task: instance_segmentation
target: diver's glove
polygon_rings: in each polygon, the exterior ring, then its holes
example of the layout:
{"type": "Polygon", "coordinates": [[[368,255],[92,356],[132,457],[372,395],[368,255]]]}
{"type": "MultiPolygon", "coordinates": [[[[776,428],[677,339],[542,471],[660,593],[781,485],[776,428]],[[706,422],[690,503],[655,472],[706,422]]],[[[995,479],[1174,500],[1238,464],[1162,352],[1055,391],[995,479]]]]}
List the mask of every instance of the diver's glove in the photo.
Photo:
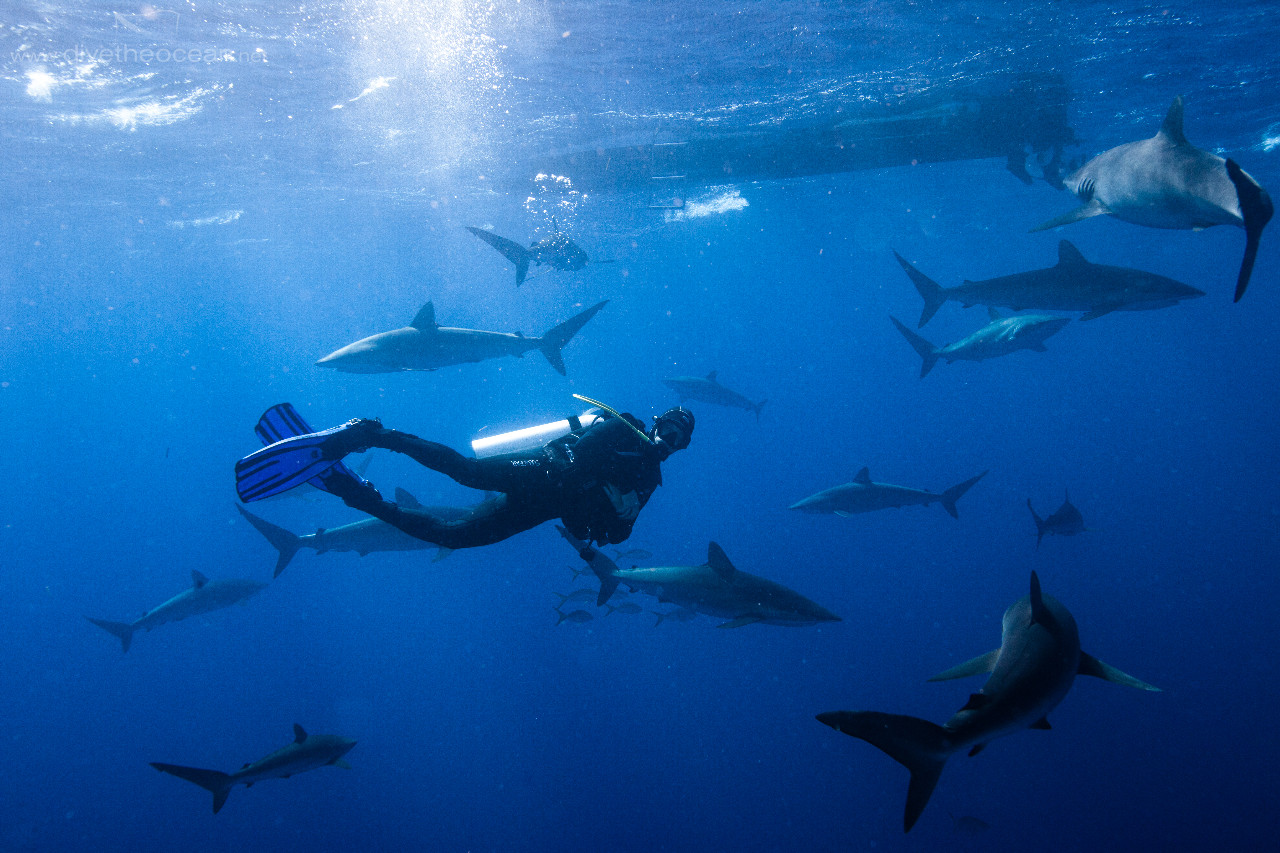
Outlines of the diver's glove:
{"type": "Polygon", "coordinates": [[[638,495],[633,491],[624,494],[615,486],[611,484],[605,484],[603,488],[605,495],[609,498],[618,519],[625,521],[632,522],[637,518],[641,507],[638,495]]]}

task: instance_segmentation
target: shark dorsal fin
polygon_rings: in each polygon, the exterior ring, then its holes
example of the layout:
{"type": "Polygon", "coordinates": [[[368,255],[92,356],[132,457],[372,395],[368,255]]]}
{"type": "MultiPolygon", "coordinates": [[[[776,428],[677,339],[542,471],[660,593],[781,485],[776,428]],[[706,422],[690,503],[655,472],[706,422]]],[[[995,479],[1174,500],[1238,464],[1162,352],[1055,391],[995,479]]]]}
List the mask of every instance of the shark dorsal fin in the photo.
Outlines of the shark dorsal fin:
{"type": "Polygon", "coordinates": [[[402,507],[418,509],[424,507],[417,498],[406,490],[400,487],[395,487],[395,502],[402,507]]]}
{"type": "Polygon", "coordinates": [[[737,571],[721,547],[713,541],[708,544],[708,560],[707,564],[723,581],[731,581],[737,571]]]}
{"type": "Polygon", "coordinates": [[[854,482],[863,485],[871,485],[872,482],[869,473],[869,467],[864,467],[858,471],[854,478],[854,482]]]}
{"type": "Polygon", "coordinates": [[[1044,603],[1040,583],[1036,571],[1031,571],[1030,590],[1031,620],[1032,624],[1039,624],[1047,626],[1052,624],[1052,617],[1049,613],[1044,603]]]}
{"type": "Polygon", "coordinates": [[[710,382],[717,382],[717,371],[713,370],[707,374],[706,379],[710,382]]]}
{"type": "Polygon", "coordinates": [[[308,736],[306,731],[298,724],[295,723],[293,727],[295,738],[294,743],[300,744],[305,742],[308,736]]]}
{"type": "Polygon", "coordinates": [[[1171,144],[1179,146],[1189,146],[1183,131],[1183,99],[1180,94],[1173,101],[1157,135],[1162,136],[1171,144]]]}
{"type": "Polygon", "coordinates": [[[1061,240],[1059,247],[1059,265],[1065,266],[1074,265],[1086,265],[1089,263],[1078,249],[1073,244],[1066,240],[1061,240]]]}
{"type": "Polygon", "coordinates": [[[994,307],[988,306],[988,317],[991,322],[995,322],[1003,319],[1003,315],[994,307]]]}
{"type": "Polygon", "coordinates": [[[200,572],[196,570],[192,570],[192,579],[194,588],[198,589],[204,587],[208,582],[208,578],[200,572]]]}
{"type": "Polygon", "coordinates": [[[420,310],[411,323],[411,327],[423,331],[427,331],[434,330],[437,326],[434,309],[433,302],[428,301],[420,310]]]}

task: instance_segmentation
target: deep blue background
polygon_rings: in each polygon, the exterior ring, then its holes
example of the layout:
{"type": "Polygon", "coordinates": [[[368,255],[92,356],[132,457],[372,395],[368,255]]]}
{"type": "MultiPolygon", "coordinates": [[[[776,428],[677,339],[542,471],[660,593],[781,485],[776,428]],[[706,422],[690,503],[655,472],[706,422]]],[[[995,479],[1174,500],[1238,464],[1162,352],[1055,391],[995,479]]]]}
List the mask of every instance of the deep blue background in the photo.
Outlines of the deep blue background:
{"type": "MultiPolygon", "coordinates": [[[[1074,202],[1043,184],[1025,188],[994,159],[698,190],[725,212],[673,220],[629,195],[566,194],[479,177],[508,157],[702,127],[749,128],[828,115],[838,104],[1012,70],[1061,71],[1074,93],[1069,115],[1085,154],[1153,133],[1174,95],[1185,94],[1188,138],[1234,158],[1275,192],[1280,108],[1275,16],[1227,5],[920,3],[523,3],[184,4],[173,21],[135,5],[5,3],[0,74],[5,180],[0,191],[1,624],[6,638],[0,847],[16,850],[443,850],[1260,849],[1273,843],[1278,524],[1276,436],[1280,237],[1265,234],[1251,290],[1238,306],[1229,299],[1244,238],[1238,229],[1162,233],[1100,217],[1055,233],[1026,233],[1074,202]],[[575,410],[574,390],[648,417],[676,402],[660,378],[718,370],[722,382],[768,404],[761,416],[698,404],[694,446],[672,459],[630,542],[666,563],[700,563],[714,538],[739,566],[804,592],[845,619],[819,628],[715,627],[619,614],[555,628],[554,593],[571,591],[574,556],[549,526],[432,565],[429,554],[303,554],[249,604],[138,636],[129,654],[81,617],[130,619],[183,589],[191,572],[268,580],[275,554],[234,510],[230,463],[254,447],[252,424],[268,405],[290,399],[320,428],[360,414],[461,447],[477,432],[541,422],[575,410]],[[1051,717],[1054,731],[1022,733],[951,764],[912,835],[899,831],[907,774],[885,756],[812,720],[822,710],[871,708],[944,720],[980,682],[925,684],[926,677],[997,645],[1002,609],[1025,593],[1030,569],[1077,617],[1085,650],[1166,690],[1149,695],[1084,678],[1051,717]],[[1168,274],[1209,294],[1173,309],[1070,324],[1041,353],[939,367],[926,379],[887,315],[914,323],[920,301],[890,253],[895,248],[944,285],[1051,265],[1065,236],[1091,260],[1168,274]],[[420,374],[357,376],[321,371],[313,360],[359,337],[403,325],[431,298],[441,324],[537,333],[604,298],[612,301],[566,350],[567,381],[537,354],[420,374]],[[155,760],[230,770],[285,744],[292,723],[357,739],[349,771],[323,771],[235,792],[215,819],[206,793],[146,766],[155,760]],[[865,464],[877,480],[940,490],[989,468],[952,520],[935,506],[842,518],[787,512],[797,498],[850,479],[865,464]],[[604,265],[536,277],[517,291],[509,265],[463,228],[481,224],[523,241],[548,233],[553,218],[604,265]],[[69,61],[31,54],[115,45],[223,47],[260,59],[195,64],[69,61]],[[1067,487],[1091,530],[1036,547],[1025,498],[1051,512],[1067,487]],[[956,834],[948,811],[992,824],[980,838],[956,834]]],[[[367,472],[385,492],[401,484],[429,503],[471,501],[467,491],[386,453],[367,472]]],[[[357,518],[333,498],[265,504],[263,514],[299,533],[357,518]]],[[[923,333],[939,344],[967,335],[985,316],[949,303],[923,333]]]]}

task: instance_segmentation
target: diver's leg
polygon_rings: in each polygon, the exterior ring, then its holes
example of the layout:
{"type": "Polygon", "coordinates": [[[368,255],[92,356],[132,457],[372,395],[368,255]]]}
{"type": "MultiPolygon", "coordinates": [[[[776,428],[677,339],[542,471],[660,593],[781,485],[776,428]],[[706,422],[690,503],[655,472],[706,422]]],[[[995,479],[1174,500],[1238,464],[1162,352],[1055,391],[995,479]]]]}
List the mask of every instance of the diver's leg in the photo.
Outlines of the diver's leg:
{"type": "Polygon", "coordinates": [[[464,456],[446,445],[424,439],[408,433],[384,428],[375,420],[358,421],[352,428],[334,435],[326,444],[324,454],[342,455],[374,447],[404,454],[425,467],[443,473],[462,485],[480,490],[504,492],[541,489],[548,480],[542,454],[511,454],[480,459],[464,456]]]}
{"type": "Polygon", "coordinates": [[[330,491],[340,496],[348,505],[374,516],[416,538],[450,549],[476,547],[495,543],[558,516],[552,509],[522,501],[513,501],[505,494],[495,496],[474,507],[464,518],[447,521],[419,508],[408,508],[382,499],[372,487],[361,486],[353,481],[338,486],[338,491],[328,484],[330,491]]]}

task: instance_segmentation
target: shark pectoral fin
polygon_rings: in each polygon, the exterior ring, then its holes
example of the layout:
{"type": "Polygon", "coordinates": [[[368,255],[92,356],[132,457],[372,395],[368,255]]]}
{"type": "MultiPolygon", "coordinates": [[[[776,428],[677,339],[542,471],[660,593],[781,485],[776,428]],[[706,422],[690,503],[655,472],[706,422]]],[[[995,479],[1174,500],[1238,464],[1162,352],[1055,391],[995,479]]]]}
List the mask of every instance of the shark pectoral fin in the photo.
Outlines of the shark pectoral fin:
{"type": "Polygon", "coordinates": [[[736,628],[762,621],[763,617],[756,615],[742,615],[728,622],[723,623],[717,626],[719,628],[736,628]]]}
{"type": "Polygon", "coordinates": [[[1030,729],[1041,730],[1051,730],[1051,726],[1046,717],[1043,717],[1029,726],[1030,729]]]}
{"type": "Polygon", "coordinates": [[[1274,214],[1274,206],[1267,192],[1232,160],[1228,158],[1224,163],[1229,177],[1236,189],[1247,239],[1246,247],[1238,277],[1234,298],[1235,303],[1241,299],[1248,285],[1254,264],[1262,231],[1274,214]]]}
{"type": "Polygon", "coordinates": [[[976,745],[969,751],[968,756],[973,757],[977,755],[983,751],[988,744],[984,743],[976,745]]]}
{"type": "Polygon", "coordinates": [[[432,558],[432,563],[441,561],[453,553],[453,549],[441,547],[437,549],[435,556],[432,558]]]}
{"type": "Polygon", "coordinates": [[[344,760],[339,758],[329,763],[331,767],[332,766],[343,769],[352,769],[350,764],[344,760]]]}
{"type": "Polygon", "coordinates": [[[1109,209],[1096,200],[1091,200],[1072,211],[1050,220],[1029,230],[1033,232],[1043,231],[1063,226],[1092,217],[1111,213],[1109,209]]]}
{"type": "Polygon", "coordinates": [[[965,705],[960,709],[961,711],[972,710],[978,710],[990,704],[991,699],[988,695],[981,693],[972,693],[965,705]]]}
{"type": "Polygon", "coordinates": [[[1079,674],[1091,676],[1122,685],[1153,692],[1163,692],[1159,688],[1135,678],[1082,651],[1080,657],[1078,669],[1079,674]]]}
{"type": "Polygon", "coordinates": [[[1108,305],[1100,305],[1092,308],[1081,317],[1082,321],[1092,320],[1110,313],[1115,310],[1114,306],[1108,305]]]}
{"type": "Polygon", "coordinates": [[[936,675],[927,680],[932,682],[956,679],[993,671],[1001,649],[997,648],[936,675]]]}

